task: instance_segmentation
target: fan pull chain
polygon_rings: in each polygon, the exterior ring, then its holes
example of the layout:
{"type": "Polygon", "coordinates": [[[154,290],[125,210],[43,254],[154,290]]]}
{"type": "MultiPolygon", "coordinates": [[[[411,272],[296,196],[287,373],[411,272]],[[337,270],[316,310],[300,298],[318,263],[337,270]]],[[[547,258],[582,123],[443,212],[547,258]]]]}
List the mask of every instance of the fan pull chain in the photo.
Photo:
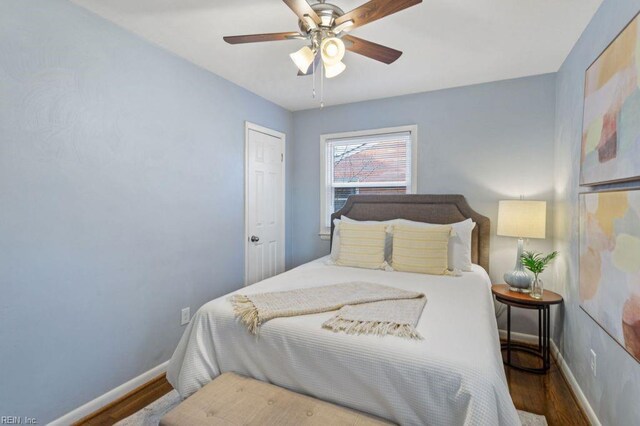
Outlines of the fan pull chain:
{"type": "Polygon", "coordinates": [[[321,74],[320,78],[321,80],[320,85],[321,83],[320,92],[320,108],[323,108],[324,106],[323,98],[324,92],[323,87],[324,89],[324,68],[322,62],[320,65],[321,70],[321,74]]]}
{"type": "Polygon", "coordinates": [[[314,61],[311,65],[312,67],[312,77],[313,81],[312,92],[312,98],[315,99],[316,97],[316,88],[315,90],[316,82],[315,68],[316,70],[315,58],[314,61]]]}

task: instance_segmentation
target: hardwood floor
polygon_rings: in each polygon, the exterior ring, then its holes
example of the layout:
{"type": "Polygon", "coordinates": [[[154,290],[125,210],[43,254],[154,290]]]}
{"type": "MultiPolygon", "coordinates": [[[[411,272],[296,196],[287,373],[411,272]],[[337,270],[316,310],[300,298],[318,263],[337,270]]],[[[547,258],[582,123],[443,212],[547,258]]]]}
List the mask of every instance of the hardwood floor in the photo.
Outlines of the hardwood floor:
{"type": "MultiPolygon", "coordinates": [[[[538,414],[545,415],[549,426],[589,425],[588,421],[580,409],[571,391],[554,359],[552,359],[552,365],[550,371],[545,375],[538,375],[519,371],[505,366],[510,392],[516,408],[538,414]]],[[[76,425],[107,426],[125,418],[146,406],[172,390],[171,384],[162,376],[137,389],[114,403],[80,421],[76,425]]],[[[513,357],[519,363],[531,361],[531,357],[525,354],[513,353],[513,357]]]]}
{"type": "Polygon", "coordinates": [[[167,381],[164,374],[136,389],[100,410],[90,415],[73,425],[105,426],[109,426],[135,413],[171,391],[173,388],[167,381]]]}
{"type": "MultiPolygon", "coordinates": [[[[505,367],[510,393],[517,409],[543,415],[546,417],[549,426],[575,426],[589,425],[588,420],[580,408],[572,392],[556,362],[552,357],[551,369],[545,374],[539,375],[525,372],[509,367],[505,367]]],[[[534,357],[530,355],[517,352],[512,352],[512,358],[516,363],[534,367],[539,366],[534,357]]]]}

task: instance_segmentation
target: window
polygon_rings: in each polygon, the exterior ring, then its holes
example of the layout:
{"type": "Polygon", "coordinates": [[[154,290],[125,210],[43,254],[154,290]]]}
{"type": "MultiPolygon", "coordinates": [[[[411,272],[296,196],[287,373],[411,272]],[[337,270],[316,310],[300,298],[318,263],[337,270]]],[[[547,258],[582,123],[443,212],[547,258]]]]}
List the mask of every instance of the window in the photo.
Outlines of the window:
{"type": "Polygon", "coordinates": [[[321,135],[321,214],[320,235],[327,238],[330,232],[330,215],[343,207],[350,195],[361,194],[403,194],[416,192],[416,148],[417,126],[405,126],[404,127],[325,135],[321,135]]]}

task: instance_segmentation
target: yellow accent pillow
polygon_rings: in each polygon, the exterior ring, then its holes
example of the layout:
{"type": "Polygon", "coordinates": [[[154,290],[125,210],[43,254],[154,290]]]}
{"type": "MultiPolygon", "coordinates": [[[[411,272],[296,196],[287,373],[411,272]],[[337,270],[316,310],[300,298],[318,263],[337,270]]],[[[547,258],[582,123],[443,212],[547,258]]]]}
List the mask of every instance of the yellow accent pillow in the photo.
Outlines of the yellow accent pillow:
{"type": "Polygon", "coordinates": [[[394,270],[399,271],[438,275],[448,275],[448,249],[449,239],[452,229],[451,225],[436,226],[424,228],[411,226],[395,225],[393,229],[393,239],[392,266],[394,270]]]}
{"type": "Polygon", "coordinates": [[[336,261],[336,265],[372,269],[383,269],[388,265],[385,261],[385,242],[387,225],[381,224],[365,224],[347,223],[343,221],[339,224],[340,228],[340,249],[338,258],[336,261]]]}

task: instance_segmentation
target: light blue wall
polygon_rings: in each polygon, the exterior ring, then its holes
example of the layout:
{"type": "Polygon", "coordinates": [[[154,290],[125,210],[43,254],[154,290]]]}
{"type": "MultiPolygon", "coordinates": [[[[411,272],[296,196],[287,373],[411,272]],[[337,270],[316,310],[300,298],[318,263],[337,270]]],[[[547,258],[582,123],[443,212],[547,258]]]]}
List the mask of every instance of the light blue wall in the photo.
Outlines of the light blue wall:
{"type": "Polygon", "coordinates": [[[558,342],[563,355],[594,410],[604,425],[640,425],[640,365],[579,308],[579,243],[578,239],[579,219],[579,166],[582,129],[582,121],[585,71],[589,66],[640,9],[640,0],[605,0],[593,19],[568,57],[557,75],[557,90],[555,158],[555,198],[556,210],[555,223],[556,245],[561,254],[556,270],[556,281],[562,283],[565,300],[564,329],[555,333],[554,340],[558,342]],[[590,368],[590,348],[597,352],[597,377],[593,377],[590,368]]]}
{"type": "Polygon", "coordinates": [[[0,5],[0,415],[35,416],[42,425],[169,359],[183,330],[179,323],[181,307],[190,306],[193,312],[204,302],[238,288],[243,283],[243,175],[244,119],[291,134],[292,113],[152,45],[64,0],[1,0],[0,5]]]}
{"type": "MultiPolygon", "coordinates": [[[[296,137],[293,154],[295,167],[292,185],[293,251],[293,264],[297,265],[329,253],[329,243],[318,238],[319,227],[320,134],[418,124],[418,192],[423,193],[460,193],[466,196],[472,207],[492,219],[492,275],[498,283],[505,271],[514,268],[516,239],[495,236],[498,200],[524,195],[528,198],[553,201],[553,138],[555,99],[555,76],[550,74],[533,77],[364,102],[294,113],[294,133],[296,137]]],[[[551,249],[551,231],[546,240],[531,242],[531,247],[551,249]]]]}

